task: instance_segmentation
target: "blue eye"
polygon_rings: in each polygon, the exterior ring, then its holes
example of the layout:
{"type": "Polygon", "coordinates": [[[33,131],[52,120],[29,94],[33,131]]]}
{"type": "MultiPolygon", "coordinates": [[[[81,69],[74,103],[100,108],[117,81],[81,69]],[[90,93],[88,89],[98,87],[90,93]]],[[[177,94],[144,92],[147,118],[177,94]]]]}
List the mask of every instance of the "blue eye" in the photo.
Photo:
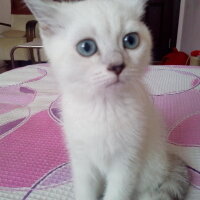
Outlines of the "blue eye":
{"type": "Polygon", "coordinates": [[[91,56],[97,52],[97,46],[95,41],[91,39],[85,39],[87,40],[83,40],[77,44],[77,47],[76,47],[79,54],[83,56],[87,57],[91,56]]]}
{"type": "Polygon", "coordinates": [[[123,44],[124,48],[130,49],[134,49],[137,48],[140,42],[139,36],[138,33],[133,32],[131,33],[130,33],[126,35],[125,36],[123,39],[123,44]]]}

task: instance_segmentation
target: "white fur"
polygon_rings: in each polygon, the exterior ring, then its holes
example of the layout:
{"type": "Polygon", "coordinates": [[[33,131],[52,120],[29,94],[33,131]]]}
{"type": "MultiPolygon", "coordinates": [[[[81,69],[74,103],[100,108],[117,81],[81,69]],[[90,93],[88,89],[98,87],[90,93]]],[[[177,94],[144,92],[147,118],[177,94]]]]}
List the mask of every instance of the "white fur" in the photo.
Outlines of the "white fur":
{"type": "Polygon", "coordinates": [[[103,200],[128,200],[137,198],[141,200],[161,200],[153,192],[163,181],[168,174],[168,169],[170,165],[166,150],[166,146],[161,135],[165,132],[153,107],[142,81],[142,75],[151,58],[151,38],[148,29],[140,20],[143,13],[144,1],[138,0],[89,0],[66,3],[50,3],[39,0],[27,0],[25,1],[36,16],[40,23],[41,32],[46,52],[54,70],[63,96],[62,103],[64,122],[64,129],[66,133],[66,141],[69,145],[71,156],[76,198],[78,200],[96,200],[100,195],[104,194],[103,200]],[[87,38],[92,38],[97,42],[98,52],[90,57],[83,57],[79,55],[76,49],[77,42],[87,38]],[[122,41],[124,36],[131,32],[137,32],[140,37],[140,45],[134,50],[123,49],[122,41]],[[111,64],[117,64],[125,61],[126,67],[120,75],[121,83],[108,86],[116,81],[116,75],[106,69],[111,64]]]}

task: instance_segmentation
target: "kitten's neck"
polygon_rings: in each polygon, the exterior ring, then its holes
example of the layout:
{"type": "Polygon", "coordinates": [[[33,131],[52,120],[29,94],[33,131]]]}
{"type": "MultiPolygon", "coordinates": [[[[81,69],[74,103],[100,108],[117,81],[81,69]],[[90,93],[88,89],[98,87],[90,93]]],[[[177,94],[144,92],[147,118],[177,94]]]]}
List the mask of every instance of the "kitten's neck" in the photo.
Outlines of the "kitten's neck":
{"type": "Polygon", "coordinates": [[[85,91],[80,88],[78,89],[74,89],[63,92],[63,102],[64,104],[69,106],[73,105],[79,107],[93,107],[97,105],[102,107],[103,108],[109,106],[114,107],[121,106],[143,102],[145,102],[147,105],[149,101],[149,97],[144,86],[141,82],[138,81],[133,84],[130,84],[125,87],[119,88],[111,88],[107,90],[105,89],[100,90],[93,92],[93,91],[89,89],[85,91]]]}

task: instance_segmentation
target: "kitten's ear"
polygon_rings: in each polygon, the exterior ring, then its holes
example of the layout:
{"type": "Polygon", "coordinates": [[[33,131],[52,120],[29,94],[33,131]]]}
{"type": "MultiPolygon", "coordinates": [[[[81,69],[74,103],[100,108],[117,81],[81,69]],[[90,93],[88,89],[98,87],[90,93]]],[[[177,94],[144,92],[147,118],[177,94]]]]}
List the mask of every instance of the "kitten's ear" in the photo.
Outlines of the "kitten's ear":
{"type": "Polygon", "coordinates": [[[62,24],[59,24],[58,15],[59,8],[59,4],[60,3],[47,0],[24,0],[24,1],[35,17],[38,21],[39,23],[40,29],[44,35],[49,36],[50,36],[57,32],[58,29],[62,27],[62,24]]]}
{"type": "Polygon", "coordinates": [[[141,4],[139,5],[143,6],[150,0],[123,0],[125,1],[129,1],[130,3],[137,4],[141,4]]]}
{"type": "Polygon", "coordinates": [[[146,5],[148,1],[149,0],[123,0],[124,3],[126,3],[130,4],[130,8],[131,6],[136,9],[134,9],[135,11],[135,13],[138,18],[142,18],[144,14],[146,5]]]}

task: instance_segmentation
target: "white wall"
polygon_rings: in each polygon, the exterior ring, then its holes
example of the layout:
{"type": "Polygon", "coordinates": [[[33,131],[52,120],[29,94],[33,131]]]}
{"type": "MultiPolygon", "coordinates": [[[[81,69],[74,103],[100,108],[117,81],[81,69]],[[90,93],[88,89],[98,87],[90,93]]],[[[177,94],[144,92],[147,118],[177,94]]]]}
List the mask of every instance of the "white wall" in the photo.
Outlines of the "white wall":
{"type": "Polygon", "coordinates": [[[200,0],[181,0],[181,6],[179,23],[179,27],[177,43],[177,48],[180,50],[185,52],[189,54],[191,51],[196,50],[200,50],[200,0]]]}
{"type": "MultiPolygon", "coordinates": [[[[11,22],[11,16],[10,12],[11,14],[11,9],[10,0],[0,0],[0,22],[5,23],[6,23],[10,24],[11,22]]],[[[8,27],[0,26],[0,32],[1,32],[8,27]]]]}

